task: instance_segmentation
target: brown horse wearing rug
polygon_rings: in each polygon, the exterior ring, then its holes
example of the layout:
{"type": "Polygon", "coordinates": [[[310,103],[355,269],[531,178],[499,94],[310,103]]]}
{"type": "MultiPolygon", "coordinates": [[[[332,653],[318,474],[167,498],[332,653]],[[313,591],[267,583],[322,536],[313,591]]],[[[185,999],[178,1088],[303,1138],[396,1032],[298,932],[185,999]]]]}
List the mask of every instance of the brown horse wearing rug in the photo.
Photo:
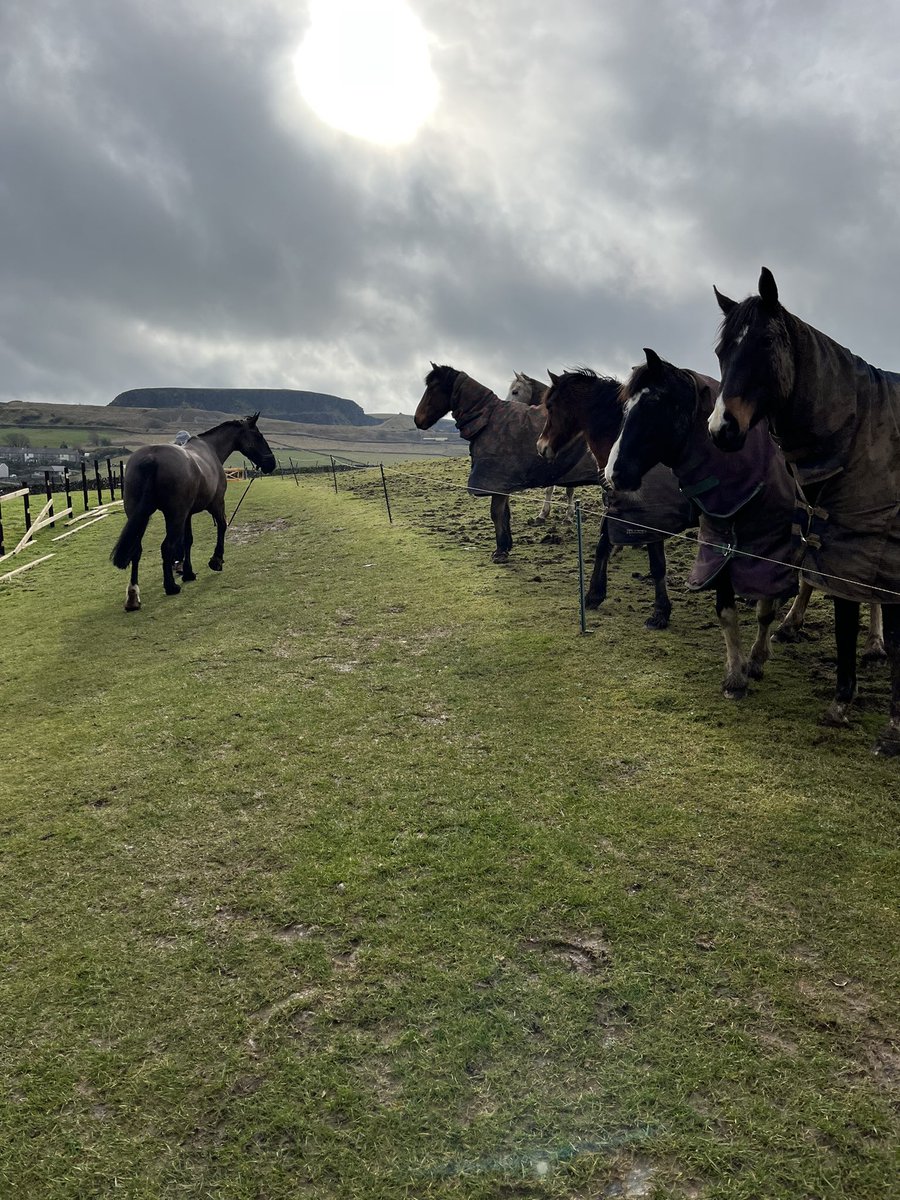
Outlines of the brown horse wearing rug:
{"type": "MultiPolygon", "coordinates": [[[[536,407],[542,404],[548,385],[521,372],[515,372],[505,398],[506,402],[516,402],[536,407]]],[[[550,486],[546,490],[543,504],[535,523],[540,524],[545,523],[550,514],[555,486],[550,486]]],[[[574,487],[566,487],[567,504],[565,518],[569,522],[574,521],[575,513],[574,487]]]]}
{"type": "Polygon", "coordinates": [[[892,688],[889,723],[876,740],[875,753],[894,756],[900,753],[900,375],[877,369],[782,307],[773,274],[763,267],[758,294],[739,303],[715,291],[724,318],[716,351],[722,368],[721,389],[708,426],[715,443],[727,452],[740,450],[754,425],[767,418],[801,491],[796,523],[803,579],[834,599],[838,666],[836,696],[825,717],[829,723],[847,723],[847,711],[856,693],[856,650],[860,602],[881,603],[886,651],[891,663],[892,688]]]}
{"type": "Polygon", "coordinates": [[[792,537],[796,489],[783,458],[764,425],[756,426],[739,454],[729,455],[717,449],[708,436],[707,423],[720,387],[717,381],[665,362],[653,351],[645,348],[646,364],[636,367],[620,391],[625,413],[622,429],[607,462],[605,476],[615,495],[637,489],[648,471],[660,462],[671,468],[683,492],[699,509],[700,545],[687,585],[693,591],[715,588],[716,609],[726,645],[726,668],[722,694],[729,699],[743,699],[750,679],[760,679],[770,654],[770,630],[780,602],[798,591],[792,537]],[[756,602],[757,634],[748,658],[742,651],[735,595],[756,602]]]}
{"type": "MultiPolygon", "coordinates": [[[[650,470],[641,488],[633,494],[621,496],[604,492],[605,510],[587,601],[589,607],[596,608],[606,599],[608,564],[613,547],[646,546],[655,592],[654,610],[644,625],[652,630],[668,627],[671,609],[666,583],[666,559],[664,542],[667,537],[681,532],[694,522],[691,504],[681,494],[672,472],[665,466],[650,470]]],[[[597,462],[604,466],[621,429],[622,409],[619,399],[620,381],[601,376],[586,367],[557,376],[550,372],[551,385],[544,397],[546,419],[537,444],[538,451],[551,461],[582,435],[586,437],[597,462]]]]}
{"type": "Polygon", "coordinates": [[[161,545],[164,590],[171,596],[181,591],[174,577],[174,563],[183,560],[182,580],[189,583],[197,578],[191,566],[192,515],[209,510],[217,527],[217,543],[208,564],[212,570],[222,571],[226,524],[224,502],[226,483],[224,461],[234,452],[240,452],[266,474],[277,467],[273,453],[257,427],[259,412],[240,420],[229,420],[181,444],[153,444],[138,449],[128,460],[124,484],[124,506],[127,519],[110,559],[120,570],[132,566],[124,610],[133,612],[141,607],[138,573],[144,535],[152,513],[160,509],[165,516],[166,535],[161,545]]]}
{"type": "Polygon", "coordinates": [[[516,403],[507,403],[468,375],[450,366],[433,364],[425,380],[426,389],[413,416],[418,429],[428,429],[437,421],[451,412],[462,437],[470,443],[471,468],[467,488],[474,495],[491,495],[491,516],[495,528],[496,548],[492,556],[494,562],[507,562],[512,544],[509,494],[533,488],[546,488],[555,484],[566,486],[599,483],[598,467],[582,439],[574,444],[552,465],[536,454],[535,443],[543,423],[543,409],[516,403]]]}

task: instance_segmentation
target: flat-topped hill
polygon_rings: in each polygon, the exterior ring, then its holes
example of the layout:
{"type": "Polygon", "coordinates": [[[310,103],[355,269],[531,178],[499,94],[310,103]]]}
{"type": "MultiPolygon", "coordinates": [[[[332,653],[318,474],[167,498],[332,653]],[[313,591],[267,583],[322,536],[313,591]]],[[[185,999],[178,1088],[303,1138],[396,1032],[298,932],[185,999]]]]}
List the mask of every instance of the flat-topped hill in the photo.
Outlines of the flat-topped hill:
{"type": "Polygon", "coordinates": [[[352,400],[323,393],[288,389],[151,387],[131,389],[116,396],[110,403],[111,407],[182,409],[206,410],[221,413],[240,415],[259,410],[273,418],[320,426],[341,425],[367,426],[379,423],[377,419],[366,414],[362,407],[352,400]]]}

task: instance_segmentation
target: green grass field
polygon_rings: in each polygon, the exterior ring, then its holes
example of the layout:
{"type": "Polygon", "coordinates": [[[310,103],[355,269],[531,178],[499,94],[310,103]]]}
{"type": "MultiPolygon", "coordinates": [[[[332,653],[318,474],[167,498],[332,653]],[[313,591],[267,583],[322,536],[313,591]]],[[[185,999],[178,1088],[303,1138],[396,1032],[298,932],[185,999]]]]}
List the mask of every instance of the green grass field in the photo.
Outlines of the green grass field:
{"type": "MultiPolygon", "coordinates": [[[[740,705],[721,700],[722,647],[710,597],[674,592],[672,628],[649,634],[646,558],[634,552],[613,559],[609,603],[579,632],[574,535],[559,522],[535,527],[536,493],[513,499],[514,554],[508,567],[493,566],[487,504],[463,493],[466,462],[400,465],[388,471],[395,524],[387,524],[379,472],[330,477],[256,481],[236,518],[220,576],[205,569],[213,527],[196,521],[198,580],[170,599],[161,592],[157,526],[147,536],[140,613],[122,612],[126,577],[107,563],[120,514],[53,546],[44,532],[26,560],[55,549],[55,558],[1,586],[3,719],[1,724],[0,1195],[27,1198],[213,1198],[217,1200],[644,1197],[713,1200],[884,1200],[895,1193],[898,1162],[898,763],[875,759],[868,749],[887,712],[886,670],[866,672],[853,728],[839,732],[816,725],[834,679],[828,607],[818,598],[810,609],[811,641],[778,650],[766,677],[740,705]]],[[[672,546],[671,575],[683,578],[691,554],[686,544],[672,546]]],[[[4,511],[9,546],[17,516],[4,511]]]]}

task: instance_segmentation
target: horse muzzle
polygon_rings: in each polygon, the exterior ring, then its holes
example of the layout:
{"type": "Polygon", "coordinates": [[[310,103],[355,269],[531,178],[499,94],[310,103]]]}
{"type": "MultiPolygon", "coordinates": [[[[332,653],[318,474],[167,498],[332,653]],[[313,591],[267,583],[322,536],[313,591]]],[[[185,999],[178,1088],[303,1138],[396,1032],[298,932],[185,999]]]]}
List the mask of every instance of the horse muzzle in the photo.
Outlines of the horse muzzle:
{"type": "Polygon", "coordinates": [[[739,398],[729,402],[730,407],[726,407],[720,397],[708,421],[709,434],[715,446],[724,452],[735,452],[743,449],[750,423],[745,403],[739,398]]]}
{"type": "Polygon", "coordinates": [[[552,461],[555,459],[557,452],[550,444],[548,439],[541,435],[536,444],[537,454],[547,461],[552,461]]]}

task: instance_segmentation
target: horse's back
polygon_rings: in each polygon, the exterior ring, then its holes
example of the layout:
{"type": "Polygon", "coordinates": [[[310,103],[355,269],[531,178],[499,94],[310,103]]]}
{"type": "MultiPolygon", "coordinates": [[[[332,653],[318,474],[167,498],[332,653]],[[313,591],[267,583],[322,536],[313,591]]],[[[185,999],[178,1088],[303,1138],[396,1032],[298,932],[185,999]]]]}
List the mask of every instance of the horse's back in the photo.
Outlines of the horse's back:
{"type": "Polygon", "coordinates": [[[164,511],[171,508],[193,511],[203,508],[215,498],[219,485],[219,474],[224,482],[224,472],[217,460],[202,452],[193,452],[186,446],[164,443],[141,447],[130,457],[126,471],[124,497],[126,513],[144,491],[147,478],[152,474],[156,506],[164,511]]]}

